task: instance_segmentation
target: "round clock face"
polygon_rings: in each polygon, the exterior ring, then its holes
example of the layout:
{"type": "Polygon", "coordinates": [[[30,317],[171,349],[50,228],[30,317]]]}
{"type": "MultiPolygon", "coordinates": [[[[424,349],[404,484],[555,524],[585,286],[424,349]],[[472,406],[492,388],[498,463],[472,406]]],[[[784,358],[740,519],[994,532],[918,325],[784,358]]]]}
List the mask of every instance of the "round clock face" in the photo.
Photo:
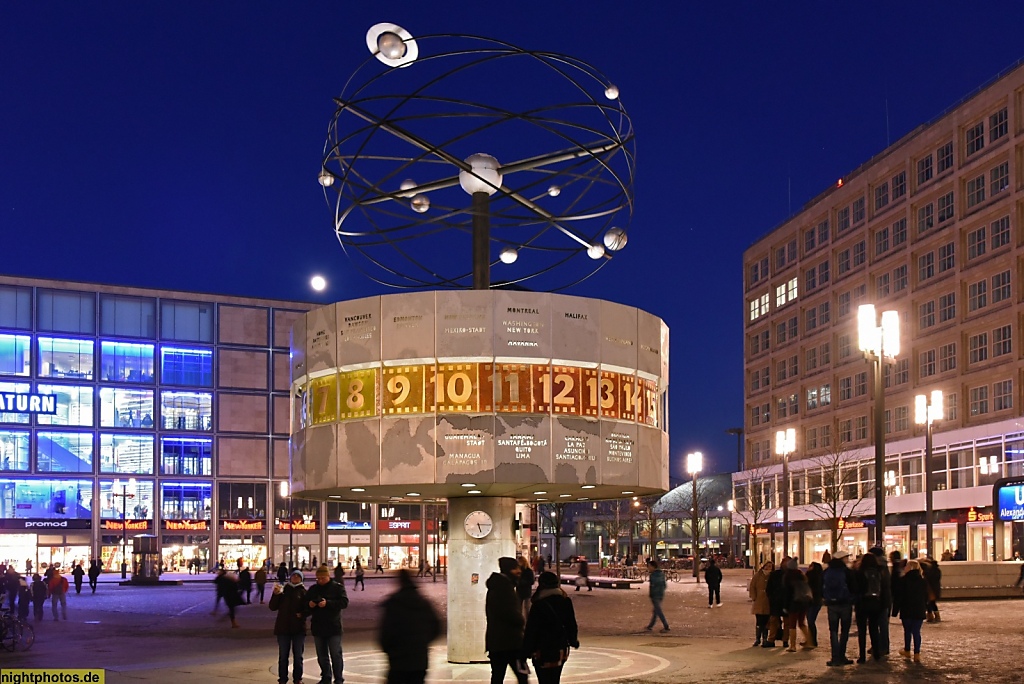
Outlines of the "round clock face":
{"type": "Polygon", "coordinates": [[[468,514],[465,519],[464,524],[465,529],[468,535],[474,538],[479,539],[486,537],[491,531],[493,527],[493,521],[490,515],[484,511],[477,510],[468,514]]]}

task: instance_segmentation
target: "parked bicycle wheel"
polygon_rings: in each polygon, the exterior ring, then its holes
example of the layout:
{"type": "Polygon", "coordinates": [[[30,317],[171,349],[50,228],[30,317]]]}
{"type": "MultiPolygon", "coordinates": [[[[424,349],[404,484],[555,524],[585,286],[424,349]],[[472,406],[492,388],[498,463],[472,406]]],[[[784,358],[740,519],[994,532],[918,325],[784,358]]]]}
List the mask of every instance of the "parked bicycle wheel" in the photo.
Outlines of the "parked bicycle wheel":
{"type": "Polygon", "coordinates": [[[34,629],[31,624],[18,620],[15,627],[16,633],[15,650],[26,651],[30,649],[34,643],[34,629]]]}

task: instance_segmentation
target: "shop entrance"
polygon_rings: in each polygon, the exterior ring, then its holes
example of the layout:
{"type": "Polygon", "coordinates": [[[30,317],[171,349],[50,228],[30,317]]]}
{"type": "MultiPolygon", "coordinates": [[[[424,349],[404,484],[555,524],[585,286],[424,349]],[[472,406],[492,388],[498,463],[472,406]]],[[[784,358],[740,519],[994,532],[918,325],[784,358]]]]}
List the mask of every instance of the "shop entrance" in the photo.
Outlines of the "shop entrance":
{"type": "Polygon", "coordinates": [[[219,542],[216,560],[227,570],[236,570],[240,567],[256,568],[265,561],[267,552],[265,535],[243,536],[236,536],[222,535],[219,542]]]}
{"type": "Polygon", "coordinates": [[[209,535],[164,535],[162,538],[161,553],[163,572],[185,572],[198,574],[209,568],[209,535]]]}

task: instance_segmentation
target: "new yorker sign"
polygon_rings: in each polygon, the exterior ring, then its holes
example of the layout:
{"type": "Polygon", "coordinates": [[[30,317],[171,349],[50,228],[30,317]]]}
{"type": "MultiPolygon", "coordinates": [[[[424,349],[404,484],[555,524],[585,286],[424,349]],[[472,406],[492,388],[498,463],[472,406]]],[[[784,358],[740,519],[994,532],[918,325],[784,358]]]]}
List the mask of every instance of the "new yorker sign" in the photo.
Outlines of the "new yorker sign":
{"type": "Polygon", "coordinates": [[[43,394],[10,392],[0,393],[0,412],[56,414],[56,396],[43,394]]]}

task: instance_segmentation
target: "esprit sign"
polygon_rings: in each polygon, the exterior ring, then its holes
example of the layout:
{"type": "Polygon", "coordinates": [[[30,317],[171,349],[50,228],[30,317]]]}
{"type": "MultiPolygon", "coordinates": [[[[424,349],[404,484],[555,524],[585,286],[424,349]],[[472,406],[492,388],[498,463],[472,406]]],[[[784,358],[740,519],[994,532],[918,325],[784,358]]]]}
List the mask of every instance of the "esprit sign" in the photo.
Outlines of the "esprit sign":
{"type": "Polygon", "coordinates": [[[10,392],[0,393],[0,412],[27,413],[56,414],[56,396],[43,394],[10,392]]]}

